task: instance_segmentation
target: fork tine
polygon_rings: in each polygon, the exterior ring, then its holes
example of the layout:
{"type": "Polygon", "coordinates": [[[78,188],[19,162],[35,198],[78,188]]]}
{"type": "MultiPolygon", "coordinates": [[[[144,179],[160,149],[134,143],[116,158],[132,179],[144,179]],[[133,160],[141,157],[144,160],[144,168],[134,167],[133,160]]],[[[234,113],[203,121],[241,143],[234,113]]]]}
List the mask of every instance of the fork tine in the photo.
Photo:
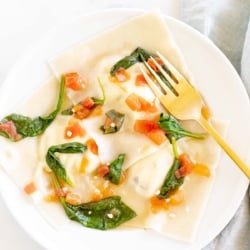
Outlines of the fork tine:
{"type": "MultiPolygon", "coordinates": [[[[155,82],[150,78],[141,65],[139,65],[139,67],[141,71],[149,86],[153,92],[160,101],[165,103],[165,101],[163,100],[166,95],[167,95],[169,100],[171,99],[175,99],[176,97],[172,91],[171,91],[165,86],[166,90],[166,94],[163,94],[157,86],[155,82]]],[[[157,76],[159,79],[158,83],[165,85],[160,78],[157,76]]],[[[148,66],[149,68],[149,65],[148,66]]]]}
{"type": "Polygon", "coordinates": [[[141,66],[140,64],[139,67],[143,75],[151,89],[158,98],[160,99],[160,98],[163,94],[158,88],[152,80],[141,66]]]}
{"type": "MultiPolygon", "coordinates": [[[[175,88],[176,82],[171,78],[169,74],[166,73],[166,72],[160,64],[151,56],[152,57],[150,57],[159,70],[165,78],[166,79],[167,79],[169,83],[170,83],[173,88],[175,88]]],[[[166,87],[166,86],[164,83],[163,86],[166,87]]]]}
{"type": "Polygon", "coordinates": [[[168,68],[174,75],[177,79],[177,80],[184,79],[186,80],[184,76],[180,74],[180,72],[165,58],[161,53],[157,51],[156,53],[168,68]]]}
{"type": "Polygon", "coordinates": [[[150,72],[155,78],[164,91],[167,93],[169,92],[169,88],[163,83],[162,82],[162,81],[158,75],[156,73],[150,66],[147,62],[144,62],[145,65],[150,72]]]}

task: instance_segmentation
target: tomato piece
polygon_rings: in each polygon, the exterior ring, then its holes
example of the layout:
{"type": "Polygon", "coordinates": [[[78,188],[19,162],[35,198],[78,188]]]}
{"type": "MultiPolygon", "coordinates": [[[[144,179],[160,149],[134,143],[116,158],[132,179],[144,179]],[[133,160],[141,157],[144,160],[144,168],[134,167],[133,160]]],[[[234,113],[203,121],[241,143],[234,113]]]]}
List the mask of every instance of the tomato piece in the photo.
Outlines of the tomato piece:
{"type": "Polygon", "coordinates": [[[157,107],[153,104],[147,101],[147,100],[140,96],[134,93],[131,93],[126,99],[125,101],[127,105],[128,105],[131,110],[141,112],[141,111],[148,112],[156,112],[158,111],[157,107]]]}
{"type": "Polygon", "coordinates": [[[70,122],[69,126],[66,127],[64,137],[67,139],[69,139],[79,136],[79,137],[83,137],[86,133],[86,132],[80,125],[77,121],[73,121],[75,122],[70,122]]]}
{"type": "Polygon", "coordinates": [[[85,84],[83,78],[76,72],[69,72],[71,73],[66,73],[65,76],[65,84],[66,88],[69,88],[75,91],[77,91],[82,90],[85,86],[85,84]]]}
{"type": "Polygon", "coordinates": [[[74,116],[74,117],[80,120],[82,120],[90,115],[91,111],[90,109],[84,107],[80,104],[78,104],[73,108],[74,116]]]}
{"type": "Polygon", "coordinates": [[[155,144],[159,145],[166,141],[166,137],[165,133],[162,129],[158,128],[159,129],[154,129],[149,132],[146,134],[155,144]]]}
{"type": "Polygon", "coordinates": [[[36,191],[37,190],[36,186],[34,182],[31,182],[27,184],[24,188],[25,193],[29,195],[30,195],[36,191]]]}
{"type": "Polygon", "coordinates": [[[130,75],[129,74],[124,68],[122,68],[118,69],[115,73],[115,75],[110,77],[110,80],[115,83],[120,83],[128,81],[130,79],[130,75]]]}
{"type": "Polygon", "coordinates": [[[94,139],[89,139],[89,141],[88,139],[86,143],[88,148],[89,150],[90,148],[90,150],[93,154],[98,155],[98,146],[94,139]]]}
{"type": "Polygon", "coordinates": [[[92,109],[95,105],[95,103],[91,97],[88,97],[86,98],[82,101],[83,108],[84,107],[88,109],[92,109]]]}
{"type": "Polygon", "coordinates": [[[11,137],[9,138],[11,138],[15,141],[17,141],[21,139],[21,135],[18,134],[16,128],[16,127],[13,121],[7,121],[5,122],[0,124],[0,131],[5,132],[3,133],[9,134],[7,135],[11,137]]]}
{"type": "Polygon", "coordinates": [[[147,82],[143,74],[138,74],[135,79],[135,85],[138,86],[143,86],[147,85],[147,82]]]}
{"type": "Polygon", "coordinates": [[[144,134],[151,140],[156,144],[159,145],[166,141],[166,136],[164,131],[159,127],[156,119],[152,119],[154,120],[136,120],[134,126],[134,130],[137,132],[144,134]]]}
{"type": "Polygon", "coordinates": [[[159,128],[159,127],[156,121],[152,120],[136,120],[134,124],[134,130],[137,132],[145,134],[155,129],[159,128]]]}
{"type": "Polygon", "coordinates": [[[104,164],[100,165],[97,169],[97,174],[99,177],[103,177],[107,174],[109,173],[109,169],[110,169],[108,164],[104,164]]]}
{"type": "Polygon", "coordinates": [[[179,160],[181,165],[179,169],[177,171],[176,169],[175,175],[177,179],[178,177],[178,179],[187,175],[191,173],[193,169],[194,164],[193,163],[189,155],[185,153],[184,153],[179,156],[179,160]]]}

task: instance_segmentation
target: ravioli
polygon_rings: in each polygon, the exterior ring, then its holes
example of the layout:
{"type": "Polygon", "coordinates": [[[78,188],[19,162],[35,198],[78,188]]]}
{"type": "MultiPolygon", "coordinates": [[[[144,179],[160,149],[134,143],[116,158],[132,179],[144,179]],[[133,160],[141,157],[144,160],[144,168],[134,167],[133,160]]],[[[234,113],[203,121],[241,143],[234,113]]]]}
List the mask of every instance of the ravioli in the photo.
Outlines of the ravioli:
{"type": "MultiPolygon", "coordinates": [[[[90,97],[99,99],[103,98],[102,87],[105,91],[105,101],[98,115],[91,115],[84,119],[75,119],[72,115],[66,116],[59,114],[41,136],[14,143],[0,137],[0,146],[5,149],[0,152],[1,165],[21,188],[32,179],[38,188],[33,196],[35,204],[39,210],[49,222],[59,229],[69,222],[59,203],[52,200],[54,196],[54,190],[51,172],[46,161],[46,154],[51,146],[74,142],[87,143],[92,140],[98,147],[98,153],[89,149],[79,154],[57,154],[74,186],[67,187],[67,191],[77,195],[77,200],[72,201],[84,203],[116,195],[121,197],[123,202],[136,212],[137,216],[127,222],[122,226],[131,228],[152,229],[168,237],[185,241],[191,241],[195,239],[195,234],[200,222],[215,176],[215,170],[219,159],[220,149],[210,136],[206,135],[201,141],[190,138],[183,138],[177,141],[178,152],[189,154],[193,161],[206,164],[211,176],[207,177],[194,172],[185,177],[184,184],[179,188],[175,198],[166,198],[167,208],[156,210],[152,209],[151,198],[157,195],[175,157],[169,140],[157,144],[144,134],[136,132],[134,126],[136,120],[154,120],[160,113],[165,111],[148,86],[139,86],[135,84],[136,76],[141,73],[137,63],[127,70],[130,77],[121,83],[113,82],[110,76],[110,70],[115,63],[132,52],[135,48],[140,47],[150,51],[159,51],[171,61],[188,79],[192,79],[180,51],[177,47],[164,21],[158,15],[149,13],[130,20],[89,40],[80,43],[49,60],[49,65],[57,79],[53,78],[19,108],[24,113],[32,115],[37,114],[44,114],[54,106],[60,80],[62,75],[74,72],[79,73],[82,77],[83,86],[77,90],[66,88],[67,99],[62,108],[75,107],[86,98],[90,97]],[[124,174],[122,184],[116,186],[106,179],[97,177],[100,166],[112,163],[121,154],[125,155],[122,170],[124,174]],[[125,114],[125,119],[120,129],[114,133],[106,134],[100,129],[105,122],[107,111],[114,109],[121,114],[125,114]],[[132,110],[125,100],[132,94],[142,97],[154,106],[157,110],[150,112],[145,111],[141,112],[132,110]],[[82,135],[70,136],[65,130],[72,122],[82,129],[82,135]],[[32,108],[31,104],[42,94],[47,97],[45,105],[37,105],[32,108]],[[182,193],[179,198],[178,192],[182,193]]],[[[196,131],[204,132],[195,122],[191,121],[181,124],[196,131]]],[[[225,123],[220,121],[214,121],[214,125],[222,135],[225,130],[225,123]]]]}

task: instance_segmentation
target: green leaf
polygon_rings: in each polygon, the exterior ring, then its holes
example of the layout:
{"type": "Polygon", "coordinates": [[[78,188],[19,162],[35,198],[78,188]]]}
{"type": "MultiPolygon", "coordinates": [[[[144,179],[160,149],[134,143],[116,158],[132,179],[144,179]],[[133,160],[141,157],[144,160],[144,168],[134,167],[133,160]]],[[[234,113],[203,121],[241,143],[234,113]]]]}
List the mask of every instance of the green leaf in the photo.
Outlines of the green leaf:
{"type": "MultiPolygon", "coordinates": [[[[86,227],[103,230],[106,230],[115,228],[127,221],[130,220],[136,216],[136,213],[122,201],[120,196],[113,196],[97,201],[85,203],[78,205],[72,205],[66,202],[64,197],[60,196],[59,199],[68,217],[68,218],[81,224],[86,227]]],[[[57,189],[61,188],[58,178],[54,175],[53,180],[54,184],[57,189]]]]}
{"type": "Polygon", "coordinates": [[[116,71],[118,71],[120,68],[127,69],[133,65],[138,62],[142,62],[143,60],[147,60],[150,56],[150,54],[144,50],[139,47],[135,49],[130,55],[126,56],[120,60],[111,68],[110,73],[113,77],[115,75],[116,71]]]}
{"type": "Polygon", "coordinates": [[[191,132],[184,129],[180,124],[178,120],[177,120],[172,116],[168,114],[162,113],[161,112],[160,118],[158,123],[160,127],[164,130],[169,140],[171,140],[171,137],[173,137],[177,140],[183,137],[190,137],[198,139],[204,139],[204,134],[200,134],[191,132]]]}
{"type": "Polygon", "coordinates": [[[84,226],[97,229],[104,230],[112,229],[117,227],[123,223],[135,217],[136,213],[121,200],[121,197],[117,196],[112,196],[101,200],[78,205],[72,205],[63,201],[63,206],[66,213],[70,219],[80,223],[84,226]]]}
{"type": "Polygon", "coordinates": [[[124,162],[125,156],[125,154],[119,154],[117,158],[113,161],[110,164],[109,169],[109,173],[104,177],[106,178],[111,182],[114,184],[118,185],[119,184],[122,171],[122,167],[124,162]]]}
{"type": "Polygon", "coordinates": [[[84,144],[77,142],[73,142],[69,143],[66,143],[58,145],[52,146],[48,149],[46,156],[46,161],[49,167],[54,173],[57,177],[61,179],[71,186],[72,186],[72,182],[71,181],[67,176],[66,170],[65,169],[59,158],[56,155],[56,153],[83,153],[87,148],[88,147],[84,144]]]}
{"type": "Polygon", "coordinates": [[[177,149],[176,141],[174,137],[172,137],[171,140],[174,156],[174,160],[171,167],[168,172],[162,185],[160,189],[160,193],[157,196],[158,198],[163,199],[168,198],[168,196],[176,190],[182,185],[184,181],[184,177],[178,178],[176,178],[175,173],[181,166],[181,164],[179,160],[179,157],[177,149]]]}
{"type": "MultiPolygon", "coordinates": [[[[19,135],[19,139],[23,139],[27,137],[33,137],[41,135],[46,129],[53,121],[56,117],[61,108],[63,100],[64,92],[64,87],[65,83],[64,76],[62,76],[58,100],[55,110],[45,117],[40,117],[40,116],[33,119],[29,117],[18,114],[11,114],[5,117],[1,122],[1,124],[4,124],[10,121],[13,122],[14,125],[16,129],[17,134],[19,135]]],[[[16,141],[11,134],[5,131],[1,131],[0,135],[5,137],[11,140],[16,141]]]]}

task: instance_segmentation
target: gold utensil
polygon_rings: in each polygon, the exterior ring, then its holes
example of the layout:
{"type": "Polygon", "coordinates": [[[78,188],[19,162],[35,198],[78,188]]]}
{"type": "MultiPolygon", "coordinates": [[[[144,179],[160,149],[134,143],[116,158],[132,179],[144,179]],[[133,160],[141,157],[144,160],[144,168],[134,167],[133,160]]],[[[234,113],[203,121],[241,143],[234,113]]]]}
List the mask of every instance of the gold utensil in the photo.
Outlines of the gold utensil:
{"type": "Polygon", "coordinates": [[[145,78],[149,86],[165,108],[171,114],[176,118],[180,120],[185,120],[192,119],[197,121],[214,139],[243,172],[250,180],[250,170],[248,167],[240,158],[236,153],[226,142],[218,133],[212,126],[207,119],[205,119],[201,112],[201,110],[204,105],[204,103],[201,96],[198,92],[170,62],[158,52],[157,53],[160,59],[167,68],[169,72],[167,73],[159,61],[151,57],[154,64],[164,77],[171,85],[175,91],[171,91],[170,89],[156,73],[146,61],[144,63],[149,72],[155,77],[155,81],[150,78],[150,77],[142,67],[140,67],[141,71],[145,78]]]}

